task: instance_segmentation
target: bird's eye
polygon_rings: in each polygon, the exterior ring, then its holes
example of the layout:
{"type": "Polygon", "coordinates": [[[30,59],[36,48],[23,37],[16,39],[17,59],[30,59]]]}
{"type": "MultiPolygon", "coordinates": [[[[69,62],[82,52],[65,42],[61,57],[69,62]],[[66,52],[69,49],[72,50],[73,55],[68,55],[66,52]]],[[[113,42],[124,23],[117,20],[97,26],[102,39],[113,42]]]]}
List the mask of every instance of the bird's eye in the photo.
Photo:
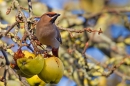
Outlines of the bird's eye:
{"type": "Polygon", "coordinates": [[[57,14],[46,14],[50,17],[52,17],[57,14]]]}

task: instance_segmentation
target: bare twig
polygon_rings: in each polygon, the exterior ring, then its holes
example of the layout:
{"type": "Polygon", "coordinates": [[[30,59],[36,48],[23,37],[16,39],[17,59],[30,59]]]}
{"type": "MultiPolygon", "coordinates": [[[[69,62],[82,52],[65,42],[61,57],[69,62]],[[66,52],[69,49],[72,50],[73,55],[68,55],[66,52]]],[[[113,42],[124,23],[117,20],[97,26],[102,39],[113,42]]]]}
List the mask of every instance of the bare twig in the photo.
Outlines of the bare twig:
{"type": "Polygon", "coordinates": [[[27,19],[24,14],[20,8],[19,4],[17,0],[14,0],[13,2],[15,6],[21,14],[23,18],[24,23],[24,27],[28,34],[31,35],[31,34],[28,29],[28,26],[27,19]]]}
{"type": "Polygon", "coordinates": [[[116,70],[113,72],[115,73],[121,77],[125,77],[126,80],[130,80],[130,76],[124,74],[116,70]]]}
{"type": "Polygon", "coordinates": [[[28,0],[28,4],[29,14],[30,19],[32,16],[32,4],[31,0],[28,0]]]}
{"type": "MultiPolygon", "coordinates": [[[[97,60],[86,54],[85,53],[85,57],[93,62],[98,65],[99,65],[104,68],[109,70],[108,73],[105,73],[105,72],[101,75],[108,77],[109,76],[116,71],[116,75],[117,74],[122,77],[123,77],[126,76],[126,75],[121,73],[118,71],[117,70],[120,66],[121,65],[124,63],[125,63],[125,59],[128,58],[130,58],[129,56],[125,57],[119,64],[115,65],[112,67],[111,68],[109,67],[104,63],[103,64],[97,61],[97,60]],[[123,75],[124,75],[124,76],[123,76],[123,75]]],[[[128,76],[125,78],[129,80],[130,80],[130,77],[128,76]]]]}
{"type": "Polygon", "coordinates": [[[82,53],[82,54],[86,54],[85,53],[89,45],[87,41],[84,48],[84,49],[82,53]]]}
{"type": "Polygon", "coordinates": [[[108,68],[110,72],[105,76],[110,76],[114,71],[115,73],[115,69],[116,71],[124,62],[125,64],[125,59],[130,58],[129,56],[127,56],[120,61],[122,62],[120,62],[116,65],[112,66],[114,67],[108,68]]]}
{"type": "Polygon", "coordinates": [[[102,31],[100,27],[99,31],[97,30],[93,30],[89,28],[85,28],[81,30],[76,30],[72,28],[63,28],[59,27],[60,30],[65,30],[66,31],[78,33],[82,33],[86,31],[90,33],[93,32],[97,32],[99,33],[98,34],[102,33],[102,31]]]}
{"type": "Polygon", "coordinates": [[[97,13],[85,14],[83,16],[88,19],[94,17],[103,13],[117,13],[118,14],[122,12],[130,12],[130,7],[126,7],[122,8],[105,8],[101,11],[97,13]]]}
{"type": "Polygon", "coordinates": [[[18,24],[17,20],[15,23],[11,25],[7,31],[6,31],[4,35],[6,36],[14,27],[14,26],[18,24]]]}
{"type": "Polygon", "coordinates": [[[7,15],[11,12],[12,8],[12,7],[11,5],[8,9],[7,7],[6,15],[7,15]]]}
{"type": "Polygon", "coordinates": [[[4,74],[1,80],[2,81],[4,81],[5,86],[6,86],[6,76],[8,71],[9,65],[10,63],[6,54],[2,47],[0,47],[0,49],[6,61],[6,64],[4,74]]]}
{"type": "Polygon", "coordinates": [[[6,54],[4,50],[2,49],[4,48],[0,48],[1,51],[4,56],[6,61],[6,65],[9,65],[10,63],[6,54]]]}
{"type": "Polygon", "coordinates": [[[21,6],[20,7],[21,9],[28,10],[28,9],[21,6]]]}

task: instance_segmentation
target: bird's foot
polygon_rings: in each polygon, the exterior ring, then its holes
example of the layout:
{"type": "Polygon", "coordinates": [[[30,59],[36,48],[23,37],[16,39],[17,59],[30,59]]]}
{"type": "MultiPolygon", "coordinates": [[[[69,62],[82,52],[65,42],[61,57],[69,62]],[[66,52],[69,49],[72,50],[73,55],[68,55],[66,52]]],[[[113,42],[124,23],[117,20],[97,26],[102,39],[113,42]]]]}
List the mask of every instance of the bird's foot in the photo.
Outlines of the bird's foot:
{"type": "Polygon", "coordinates": [[[51,53],[50,55],[46,50],[43,54],[44,54],[44,58],[52,57],[51,53]]]}

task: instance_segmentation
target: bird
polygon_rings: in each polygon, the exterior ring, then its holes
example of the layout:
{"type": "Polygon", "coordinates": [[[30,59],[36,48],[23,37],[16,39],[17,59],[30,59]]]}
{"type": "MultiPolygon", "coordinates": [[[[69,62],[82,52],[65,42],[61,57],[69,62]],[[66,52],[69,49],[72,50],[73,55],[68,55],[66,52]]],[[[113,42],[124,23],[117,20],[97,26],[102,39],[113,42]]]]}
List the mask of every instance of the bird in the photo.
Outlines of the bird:
{"type": "Polygon", "coordinates": [[[61,15],[59,13],[51,12],[46,12],[48,13],[44,13],[41,17],[39,21],[37,22],[36,27],[36,36],[41,43],[42,44],[46,45],[51,47],[52,51],[52,54],[57,57],[58,57],[58,52],[60,44],[62,44],[62,41],[59,29],[58,28],[55,23],[56,19],[61,15]]]}

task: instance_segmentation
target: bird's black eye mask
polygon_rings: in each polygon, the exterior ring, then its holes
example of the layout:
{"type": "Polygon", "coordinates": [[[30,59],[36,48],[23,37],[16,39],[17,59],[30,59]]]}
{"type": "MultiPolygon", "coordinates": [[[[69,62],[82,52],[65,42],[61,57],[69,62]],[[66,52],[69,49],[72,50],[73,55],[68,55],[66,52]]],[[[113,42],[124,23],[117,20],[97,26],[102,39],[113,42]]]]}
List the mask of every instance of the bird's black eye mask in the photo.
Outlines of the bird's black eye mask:
{"type": "Polygon", "coordinates": [[[60,16],[60,14],[56,14],[58,13],[54,14],[45,14],[48,15],[50,18],[51,16],[51,18],[50,22],[53,23],[54,23],[58,16],[60,16]]]}
{"type": "Polygon", "coordinates": [[[57,14],[46,14],[50,17],[52,17],[56,15],[57,14]]]}

